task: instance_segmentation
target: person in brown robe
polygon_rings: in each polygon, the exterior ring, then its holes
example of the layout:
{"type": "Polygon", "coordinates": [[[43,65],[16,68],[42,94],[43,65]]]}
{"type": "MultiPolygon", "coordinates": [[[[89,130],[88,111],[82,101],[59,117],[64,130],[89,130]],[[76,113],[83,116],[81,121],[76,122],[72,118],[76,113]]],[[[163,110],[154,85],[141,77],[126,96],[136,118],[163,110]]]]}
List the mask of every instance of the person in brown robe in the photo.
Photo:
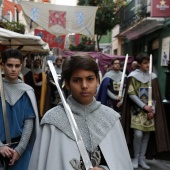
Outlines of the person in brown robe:
{"type": "MultiPolygon", "coordinates": [[[[163,104],[162,102],[160,90],[157,77],[155,75],[154,79],[152,76],[152,98],[155,102],[156,100],[154,119],[154,126],[155,130],[151,131],[150,134],[149,140],[146,152],[146,157],[148,158],[152,158],[160,154],[160,153],[170,151],[170,138],[168,132],[167,123],[163,104]]],[[[130,98],[128,93],[129,91],[129,87],[131,83],[133,78],[137,79],[138,82],[139,80],[143,74],[140,69],[137,69],[128,76],[126,89],[124,97],[124,101],[122,111],[121,117],[121,121],[124,131],[127,142],[131,155],[133,155],[134,149],[133,145],[134,143],[133,138],[134,140],[134,129],[137,129],[132,127],[131,120],[132,117],[135,113],[135,111],[138,112],[137,108],[132,114],[132,108],[135,104],[135,102],[130,98]],[[140,77],[140,72],[141,72],[141,76],[140,77]]],[[[143,108],[140,108],[140,110],[144,110],[146,113],[146,111],[143,106],[143,108]]],[[[141,54],[139,55],[143,55],[145,54],[141,54]]],[[[137,64],[141,64],[140,62],[137,64]]]]}

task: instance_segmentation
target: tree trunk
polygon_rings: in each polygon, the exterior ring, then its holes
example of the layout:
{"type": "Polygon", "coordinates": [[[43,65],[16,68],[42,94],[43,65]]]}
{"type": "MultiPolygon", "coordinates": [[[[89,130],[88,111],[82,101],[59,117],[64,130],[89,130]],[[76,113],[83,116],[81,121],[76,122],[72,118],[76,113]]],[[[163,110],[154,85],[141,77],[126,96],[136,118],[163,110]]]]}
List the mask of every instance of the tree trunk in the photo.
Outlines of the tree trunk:
{"type": "Polygon", "coordinates": [[[100,50],[100,48],[99,43],[101,39],[102,35],[97,35],[97,48],[99,52],[100,50]]]}

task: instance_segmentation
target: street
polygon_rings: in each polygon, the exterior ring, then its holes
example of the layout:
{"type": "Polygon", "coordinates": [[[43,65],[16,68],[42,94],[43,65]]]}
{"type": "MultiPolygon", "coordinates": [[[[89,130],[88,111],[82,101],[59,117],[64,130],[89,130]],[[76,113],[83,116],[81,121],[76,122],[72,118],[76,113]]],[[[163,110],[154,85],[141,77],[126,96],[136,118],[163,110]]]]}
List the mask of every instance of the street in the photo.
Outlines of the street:
{"type": "MultiPolygon", "coordinates": [[[[161,160],[157,159],[152,159],[154,160],[148,160],[146,161],[148,165],[149,165],[151,170],[169,170],[170,168],[170,161],[161,160]]],[[[135,170],[143,170],[143,169],[139,167],[139,168],[135,170]]]]}
{"type": "MultiPolygon", "coordinates": [[[[147,160],[148,165],[151,167],[151,170],[169,170],[170,168],[170,161],[158,160],[154,159],[152,160],[147,160]]],[[[140,168],[134,169],[137,170],[143,170],[143,169],[139,167],[140,168]]],[[[4,170],[2,169],[0,168],[0,170],[4,170]]]]}

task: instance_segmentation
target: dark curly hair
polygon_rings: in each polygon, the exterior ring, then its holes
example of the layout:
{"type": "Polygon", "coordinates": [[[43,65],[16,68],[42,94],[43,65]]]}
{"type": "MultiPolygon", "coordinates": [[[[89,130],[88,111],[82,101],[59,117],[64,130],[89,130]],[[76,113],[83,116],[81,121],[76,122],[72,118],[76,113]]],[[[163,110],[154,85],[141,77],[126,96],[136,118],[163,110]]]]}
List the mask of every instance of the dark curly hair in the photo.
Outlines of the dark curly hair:
{"type": "Polygon", "coordinates": [[[1,54],[2,62],[3,63],[5,64],[9,58],[12,58],[19,59],[22,64],[23,60],[22,53],[17,49],[6,49],[4,50],[3,50],[1,54]]]}
{"type": "Polygon", "coordinates": [[[137,55],[136,60],[140,65],[143,61],[144,60],[148,60],[149,62],[150,59],[148,54],[144,53],[139,53],[141,54],[137,55]]]}
{"type": "Polygon", "coordinates": [[[69,84],[70,80],[70,79],[72,75],[75,70],[80,69],[86,70],[94,72],[94,73],[97,79],[99,77],[98,75],[99,69],[97,64],[93,58],[88,55],[84,55],[78,54],[76,55],[74,55],[66,58],[64,61],[62,68],[62,79],[68,82],[69,84]]]}

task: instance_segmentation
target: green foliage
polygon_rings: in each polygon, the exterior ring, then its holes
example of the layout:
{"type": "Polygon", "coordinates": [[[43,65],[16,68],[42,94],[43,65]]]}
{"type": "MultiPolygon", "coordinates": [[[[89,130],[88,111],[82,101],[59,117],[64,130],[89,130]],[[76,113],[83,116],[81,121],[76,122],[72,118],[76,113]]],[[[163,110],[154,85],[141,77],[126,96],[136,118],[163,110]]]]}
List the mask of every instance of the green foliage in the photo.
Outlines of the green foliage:
{"type": "Polygon", "coordinates": [[[81,6],[86,5],[89,6],[87,5],[92,6],[98,6],[98,4],[101,4],[103,0],[79,0],[78,3],[78,5],[82,5],[81,6]]]}
{"type": "Polygon", "coordinates": [[[78,5],[85,5],[94,6],[98,6],[98,9],[96,14],[95,25],[95,33],[97,36],[97,45],[99,51],[99,42],[101,38],[101,36],[107,34],[107,32],[112,30],[112,29],[115,25],[114,17],[116,6],[113,0],[79,0],[78,3],[78,5]]]}
{"type": "Polygon", "coordinates": [[[107,31],[113,30],[112,29],[115,23],[114,22],[114,13],[115,5],[113,1],[114,0],[79,0],[78,3],[78,5],[85,5],[94,6],[98,6],[98,9],[96,14],[95,25],[95,34],[99,35],[103,35],[107,33],[107,31]]]}
{"type": "Polygon", "coordinates": [[[69,49],[72,51],[95,51],[95,41],[85,36],[82,36],[81,41],[77,46],[75,46],[71,44],[70,43],[69,49]]]}
{"type": "Polygon", "coordinates": [[[1,23],[1,27],[3,27],[5,29],[16,32],[22,34],[24,34],[25,30],[25,25],[22,24],[18,22],[14,21],[10,22],[3,22],[1,23]]]}

